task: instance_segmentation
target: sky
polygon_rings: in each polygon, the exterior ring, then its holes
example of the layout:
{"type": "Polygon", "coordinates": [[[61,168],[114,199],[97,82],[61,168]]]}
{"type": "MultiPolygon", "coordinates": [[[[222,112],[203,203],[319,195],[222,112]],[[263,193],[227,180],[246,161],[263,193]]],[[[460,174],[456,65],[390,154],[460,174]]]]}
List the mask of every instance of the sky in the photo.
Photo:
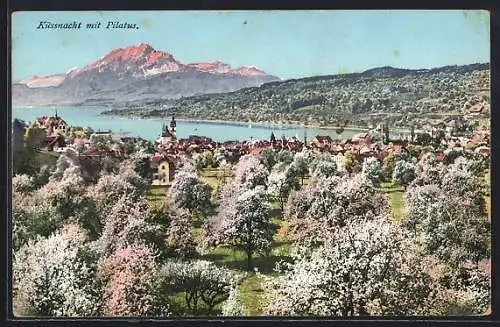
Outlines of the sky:
{"type": "Polygon", "coordinates": [[[82,67],[96,60],[114,49],[145,43],[150,44],[153,48],[171,53],[177,60],[183,63],[222,61],[234,67],[243,66],[255,66],[282,79],[355,72],[382,66],[415,69],[490,62],[489,12],[480,10],[412,11],[381,10],[373,11],[337,11],[153,11],[115,12],[15,12],[12,17],[12,80],[16,81],[35,75],[42,76],[65,72],[76,67],[82,67]],[[41,20],[55,23],[82,22],[82,29],[36,29],[41,20]],[[108,21],[136,23],[139,29],[103,29],[108,21]],[[102,22],[101,29],[85,29],[86,23],[102,22]]]}

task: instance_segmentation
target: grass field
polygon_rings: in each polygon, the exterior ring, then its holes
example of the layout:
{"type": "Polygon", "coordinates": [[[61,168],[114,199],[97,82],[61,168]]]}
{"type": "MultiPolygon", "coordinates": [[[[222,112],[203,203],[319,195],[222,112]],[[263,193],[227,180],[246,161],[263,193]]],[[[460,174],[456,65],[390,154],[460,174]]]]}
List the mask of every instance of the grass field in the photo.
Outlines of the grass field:
{"type": "Polygon", "coordinates": [[[396,186],[391,183],[381,183],[380,189],[383,193],[387,194],[389,198],[389,202],[391,210],[391,217],[394,221],[398,221],[402,219],[404,214],[404,201],[403,197],[404,193],[404,188],[400,186],[396,186]]]}
{"type": "Polygon", "coordinates": [[[160,186],[154,185],[156,186],[152,186],[147,196],[148,201],[153,204],[159,205],[163,202],[164,202],[168,188],[169,187],[164,186],[160,186]]]}

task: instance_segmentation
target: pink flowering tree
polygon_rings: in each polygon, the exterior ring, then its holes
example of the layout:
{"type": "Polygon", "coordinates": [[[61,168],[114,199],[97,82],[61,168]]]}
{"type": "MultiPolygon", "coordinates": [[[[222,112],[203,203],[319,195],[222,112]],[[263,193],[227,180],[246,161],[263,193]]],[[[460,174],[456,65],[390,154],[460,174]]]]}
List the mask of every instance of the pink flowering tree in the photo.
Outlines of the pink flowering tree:
{"type": "Polygon", "coordinates": [[[432,256],[426,257],[426,265],[423,269],[431,275],[432,279],[431,283],[433,287],[434,296],[429,309],[429,314],[438,315],[457,315],[455,316],[485,314],[489,307],[491,307],[491,269],[490,260],[482,260],[476,263],[469,261],[463,262],[460,267],[452,267],[432,256]]]}
{"type": "Polygon", "coordinates": [[[76,224],[68,224],[46,238],[38,237],[30,241],[13,254],[13,283],[14,313],[18,316],[84,317],[97,316],[101,314],[102,299],[99,285],[92,265],[87,262],[81,254],[86,242],[85,231],[76,224]]]}
{"type": "Polygon", "coordinates": [[[156,280],[159,268],[155,261],[156,255],[154,251],[148,246],[139,244],[133,244],[121,249],[120,249],[108,256],[100,258],[98,272],[100,280],[104,283],[104,299],[105,299],[103,312],[105,316],[113,316],[117,317],[130,316],[169,316],[169,304],[165,297],[163,297],[156,291],[157,287],[156,280]]]}
{"type": "Polygon", "coordinates": [[[419,185],[440,184],[442,178],[447,171],[447,168],[445,164],[437,159],[436,155],[429,152],[422,156],[422,157],[415,167],[415,172],[416,178],[412,181],[412,185],[419,185]]]}

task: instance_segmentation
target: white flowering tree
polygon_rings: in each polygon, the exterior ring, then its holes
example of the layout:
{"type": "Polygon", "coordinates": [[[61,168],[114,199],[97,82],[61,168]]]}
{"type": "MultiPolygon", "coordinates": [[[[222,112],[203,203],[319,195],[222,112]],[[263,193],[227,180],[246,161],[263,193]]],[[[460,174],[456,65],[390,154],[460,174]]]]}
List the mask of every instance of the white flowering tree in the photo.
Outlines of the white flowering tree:
{"type": "Polygon", "coordinates": [[[338,174],[337,166],[335,162],[327,160],[320,160],[317,162],[312,166],[310,171],[312,176],[315,181],[319,178],[328,178],[334,176],[338,174]]]}
{"type": "Polygon", "coordinates": [[[269,173],[265,166],[260,163],[259,159],[253,156],[248,155],[241,157],[235,167],[234,183],[242,184],[246,189],[252,189],[258,186],[262,186],[267,187],[267,181],[269,173]]]}
{"type": "Polygon", "coordinates": [[[299,189],[300,185],[296,172],[293,167],[289,166],[283,169],[273,169],[270,174],[268,178],[268,193],[272,196],[279,201],[281,210],[283,211],[285,202],[286,202],[291,191],[299,189]]]}
{"type": "Polygon", "coordinates": [[[134,186],[137,193],[142,194],[149,190],[150,184],[149,180],[140,175],[138,171],[142,173],[147,177],[152,177],[146,172],[142,170],[147,169],[141,166],[147,161],[149,164],[148,155],[139,153],[134,157],[128,160],[121,162],[117,176],[134,186]]]}
{"type": "Polygon", "coordinates": [[[86,262],[80,253],[86,241],[85,232],[78,225],[71,224],[65,226],[47,238],[41,237],[31,240],[13,254],[13,287],[14,311],[16,315],[23,316],[87,317],[99,316],[101,311],[102,299],[99,285],[96,279],[93,267],[86,262]]]}
{"type": "Polygon", "coordinates": [[[270,220],[270,207],[267,201],[267,196],[266,192],[262,186],[253,189],[240,191],[231,197],[225,198],[221,205],[220,210],[217,216],[211,218],[205,226],[204,239],[205,246],[231,245],[245,252],[247,256],[247,269],[252,270],[252,258],[255,253],[262,253],[268,250],[272,244],[274,230],[270,220]]]}
{"type": "Polygon", "coordinates": [[[183,172],[178,172],[175,177],[175,179],[170,189],[170,195],[175,203],[178,207],[189,211],[191,215],[198,214],[204,215],[211,206],[211,201],[212,188],[207,184],[197,175],[193,173],[183,172]]]}
{"type": "Polygon", "coordinates": [[[125,248],[130,245],[154,241],[151,239],[155,232],[156,225],[149,222],[148,209],[148,203],[144,200],[138,200],[132,199],[126,196],[122,196],[113,207],[111,211],[105,219],[104,224],[100,238],[95,243],[95,249],[102,255],[108,255],[120,249],[125,248]]]}
{"type": "Polygon", "coordinates": [[[135,171],[137,172],[140,177],[144,179],[147,183],[149,185],[153,177],[153,170],[150,165],[151,159],[153,155],[145,148],[140,148],[139,150],[133,153],[130,157],[134,166],[135,171]]]}
{"type": "Polygon", "coordinates": [[[485,211],[484,199],[477,178],[466,171],[452,169],[442,177],[442,184],[418,185],[413,185],[409,187],[405,195],[406,208],[406,226],[420,236],[425,247],[429,254],[433,254],[452,265],[456,265],[466,260],[478,261],[489,257],[490,223],[485,211]]]}
{"type": "Polygon", "coordinates": [[[193,164],[196,168],[198,171],[205,168],[214,168],[218,167],[221,163],[222,159],[220,155],[218,154],[216,155],[210,151],[204,151],[206,152],[199,153],[194,155],[192,160],[193,164]]]}
{"type": "Polygon", "coordinates": [[[67,219],[72,216],[78,216],[78,211],[83,210],[86,203],[85,198],[86,188],[79,167],[75,165],[72,165],[64,170],[60,179],[53,179],[47,184],[38,190],[38,193],[55,208],[57,212],[61,215],[62,219],[67,219]]]}
{"type": "Polygon", "coordinates": [[[406,161],[400,160],[395,163],[393,167],[392,180],[395,185],[399,185],[404,186],[405,189],[415,178],[415,165],[406,161]]]}
{"type": "Polygon", "coordinates": [[[70,220],[84,223],[91,222],[95,216],[93,203],[86,194],[86,187],[79,168],[70,161],[61,160],[59,169],[49,178],[48,183],[37,189],[35,178],[28,178],[20,176],[13,178],[13,209],[14,245],[16,249],[22,244],[38,235],[47,237],[64,223],[70,220]]]}
{"type": "Polygon", "coordinates": [[[285,150],[280,150],[277,154],[277,160],[279,163],[283,163],[287,165],[289,165],[293,162],[294,158],[293,154],[289,151],[285,150]]]}
{"type": "Polygon", "coordinates": [[[105,220],[118,200],[124,196],[137,200],[139,199],[139,195],[134,186],[117,174],[105,174],[100,177],[96,185],[90,186],[87,190],[87,195],[94,200],[100,222],[103,224],[105,220]]]}
{"type": "MultiPolygon", "coordinates": [[[[15,251],[27,242],[40,236],[48,237],[52,233],[60,226],[62,220],[55,208],[37,192],[31,193],[24,193],[19,192],[20,184],[13,190],[12,199],[12,227],[13,247],[15,251]]],[[[14,183],[19,183],[19,180],[14,183]]]]}
{"type": "Polygon", "coordinates": [[[295,259],[294,264],[284,265],[279,270],[285,274],[268,282],[269,298],[266,314],[274,315],[311,316],[348,316],[371,315],[406,315],[419,314],[426,311],[428,298],[431,294],[428,282],[428,275],[420,271],[418,258],[412,255],[411,244],[407,243],[407,237],[402,230],[393,225],[384,216],[374,220],[354,222],[341,228],[321,246],[313,250],[309,248],[295,248],[293,255],[295,259]]]}
{"type": "Polygon", "coordinates": [[[362,168],[362,172],[373,185],[375,187],[379,187],[380,183],[383,179],[384,175],[384,173],[380,164],[380,163],[377,158],[373,157],[368,157],[363,161],[362,168]]]}
{"type": "Polygon", "coordinates": [[[325,179],[319,179],[316,183],[308,185],[299,191],[292,193],[285,211],[285,219],[289,222],[291,233],[297,240],[308,243],[322,242],[329,233],[334,233],[338,226],[342,227],[358,220],[372,219],[379,215],[388,213],[389,209],[386,196],[375,189],[362,173],[351,177],[347,175],[340,177],[336,176],[325,179]]]}
{"type": "Polygon", "coordinates": [[[195,247],[196,247],[191,230],[192,226],[187,212],[181,210],[177,210],[172,216],[167,228],[165,235],[161,235],[164,239],[166,248],[163,252],[169,257],[182,258],[187,258],[195,256],[196,252],[195,247]]]}
{"type": "Polygon", "coordinates": [[[24,174],[19,174],[21,175],[16,175],[12,177],[12,189],[13,193],[22,194],[29,194],[33,189],[34,188],[33,183],[33,178],[28,175],[24,174]]]}
{"type": "Polygon", "coordinates": [[[294,156],[294,158],[292,164],[293,167],[296,172],[301,179],[301,184],[304,185],[304,180],[307,175],[309,172],[309,164],[311,160],[311,154],[307,152],[297,152],[294,156]]]}
{"type": "Polygon", "coordinates": [[[207,310],[206,314],[212,314],[215,307],[228,299],[231,291],[231,287],[238,282],[238,276],[233,272],[227,268],[219,267],[211,262],[203,260],[197,260],[193,261],[179,262],[168,261],[162,266],[159,272],[160,287],[165,293],[183,292],[186,305],[191,314],[200,314],[200,302],[204,303],[207,310]]]}

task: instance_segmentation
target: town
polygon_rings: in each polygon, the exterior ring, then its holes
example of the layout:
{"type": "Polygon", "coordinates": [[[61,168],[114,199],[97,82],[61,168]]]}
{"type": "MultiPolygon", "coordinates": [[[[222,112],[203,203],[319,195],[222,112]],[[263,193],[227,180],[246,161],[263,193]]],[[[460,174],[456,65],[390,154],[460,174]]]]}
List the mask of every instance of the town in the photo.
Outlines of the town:
{"type": "MultiPolygon", "coordinates": [[[[30,125],[17,119],[13,125],[14,149],[23,148],[25,136],[30,139],[30,144],[38,150],[55,154],[69,151],[85,158],[102,158],[110,156],[119,160],[125,160],[135,147],[145,146],[153,154],[150,160],[151,168],[155,170],[153,185],[170,185],[175,175],[175,171],[181,168],[184,163],[201,154],[214,156],[220,158],[217,165],[225,163],[234,164],[244,155],[258,156],[266,149],[277,151],[287,151],[292,154],[304,151],[334,155],[347,153],[354,156],[361,164],[365,158],[374,157],[382,163],[386,156],[397,151],[413,151],[432,152],[441,160],[445,160],[445,153],[452,151],[459,153],[465,151],[472,151],[488,160],[490,155],[490,132],[486,130],[475,130],[459,131],[454,121],[448,124],[436,123],[420,134],[414,132],[406,137],[393,140],[389,138],[389,128],[381,124],[374,133],[361,132],[350,139],[337,138],[333,139],[329,136],[316,135],[308,141],[306,135],[302,141],[297,137],[276,137],[272,132],[269,139],[259,140],[217,142],[207,137],[192,135],[186,139],[176,139],[176,122],[174,116],[170,122],[165,122],[157,140],[152,142],[136,137],[119,137],[111,131],[95,131],[88,127],[70,126],[56,112],[53,117],[40,117],[30,125]]],[[[482,108],[472,108],[475,112],[482,108]]]]}

